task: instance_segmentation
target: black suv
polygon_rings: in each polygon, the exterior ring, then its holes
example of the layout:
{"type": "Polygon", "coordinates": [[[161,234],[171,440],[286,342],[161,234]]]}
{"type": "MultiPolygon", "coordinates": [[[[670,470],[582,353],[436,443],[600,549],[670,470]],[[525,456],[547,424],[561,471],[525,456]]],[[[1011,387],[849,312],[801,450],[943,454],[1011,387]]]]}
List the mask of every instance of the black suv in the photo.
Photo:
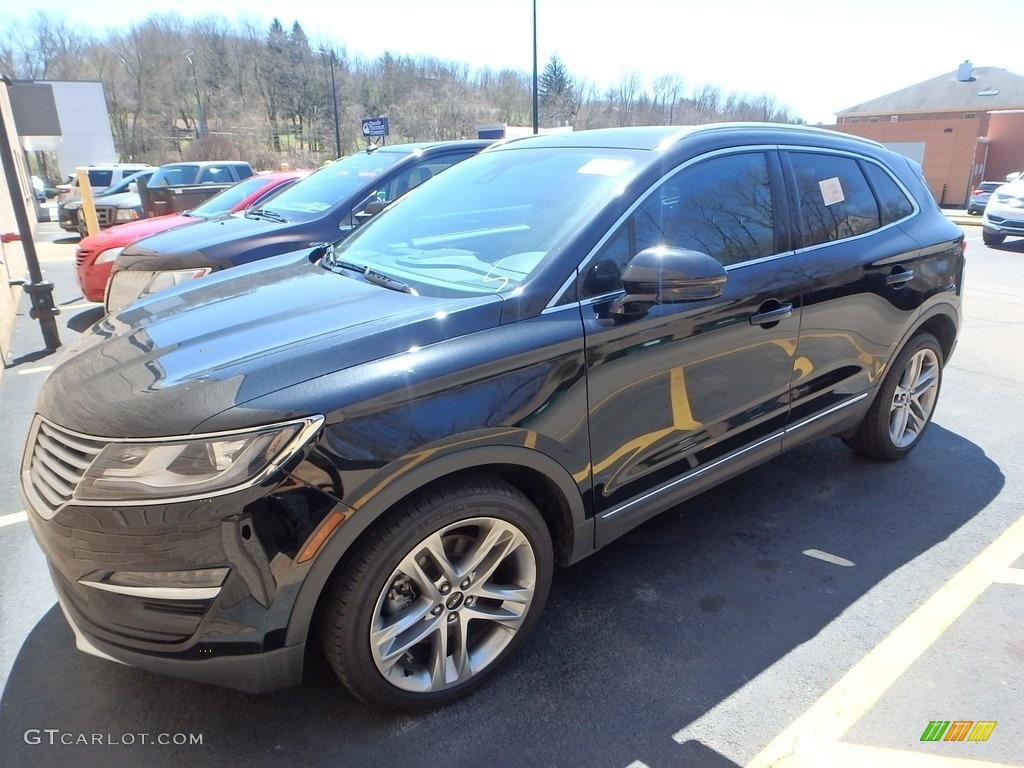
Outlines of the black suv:
{"type": "Polygon", "coordinates": [[[42,390],[24,456],[22,485],[33,529],[49,561],[59,598],[82,650],[149,669],[257,692],[300,681],[306,644],[317,639],[338,675],[357,696],[377,706],[410,711],[444,704],[477,686],[520,646],[542,612],[555,564],[573,564],[647,519],[801,442],[836,434],[866,457],[903,458],[923,438],[958,334],[964,266],[963,234],[941,214],[914,163],[869,141],[812,128],[735,124],[607,130],[522,139],[487,149],[409,194],[341,243],[271,258],[156,294],[97,324],[59,361],[42,390]]]}
{"type": "Polygon", "coordinates": [[[172,280],[176,284],[243,263],[287,252],[312,243],[334,241],[417,185],[493,143],[486,140],[464,140],[371,147],[335,161],[246,213],[198,223],[188,235],[171,229],[126,247],[116,260],[105,300],[106,311],[116,311],[172,280]]]}

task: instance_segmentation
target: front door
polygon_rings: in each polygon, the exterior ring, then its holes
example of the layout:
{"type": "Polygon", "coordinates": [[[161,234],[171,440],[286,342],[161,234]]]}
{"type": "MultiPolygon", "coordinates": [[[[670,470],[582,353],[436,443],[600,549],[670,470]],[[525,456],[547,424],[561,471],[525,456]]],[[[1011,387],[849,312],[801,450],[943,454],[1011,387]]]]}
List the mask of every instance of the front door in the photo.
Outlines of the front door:
{"type": "Polygon", "coordinates": [[[579,292],[583,301],[594,499],[599,544],[710,484],[709,480],[736,473],[778,451],[789,410],[790,383],[797,361],[800,318],[800,271],[783,233],[776,230],[777,203],[772,188],[780,188],[781,178],[774,151],[745,152],[716,155],[688,164],[659,183],[618,227],[581,272],[579,292]],[[661,244],[702,251],[721,261],[728,273],[724,294],[716,299],[652,306],[645,316],[622,321],[608,312],[622,289],[617,277],[631,257],[644,248],[661,244]]]}

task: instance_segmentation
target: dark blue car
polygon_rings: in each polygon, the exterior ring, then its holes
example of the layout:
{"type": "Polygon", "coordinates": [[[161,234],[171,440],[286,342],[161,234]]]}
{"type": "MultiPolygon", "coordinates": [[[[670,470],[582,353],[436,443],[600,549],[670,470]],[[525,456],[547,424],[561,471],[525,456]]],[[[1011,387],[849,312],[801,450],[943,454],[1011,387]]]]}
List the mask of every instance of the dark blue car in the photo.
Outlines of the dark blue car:
{"type": "Polygon", "coordinates": [[[441,171],[479,152],[492,141],[466,140],[373,147],[336,160],[263,204],[260,208],[190,226],[188,232],[172,230],[138,241],[118,256],[105,301],[106,311],[115,311],[150,293],[220,270],[291,251],[313,243],[336,241],[389,203],[441,171]]]}

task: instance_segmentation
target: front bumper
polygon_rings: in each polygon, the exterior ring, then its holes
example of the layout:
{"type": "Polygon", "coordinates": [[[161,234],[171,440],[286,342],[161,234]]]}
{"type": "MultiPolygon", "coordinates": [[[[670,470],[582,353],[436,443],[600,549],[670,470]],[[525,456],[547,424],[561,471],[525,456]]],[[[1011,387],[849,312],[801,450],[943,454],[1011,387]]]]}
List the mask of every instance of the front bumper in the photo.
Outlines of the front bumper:
{"type": "Polygon", "coordinates": [[[256,655],[214,657],[211,652],[210,658],[196,659],[154,655],[131,650],[108,643],[88,634],[82,628],[58,591],[58,603],[75,637],[76,647],[79,651],[107,660],[174,677],[212,684],[251,693],[261,693],[300,684],[302,677],[306,644],[289,646],[256,655]]]}
{"type": "MultiPolygon", "coordinates": [[[[22,490],[30,526],[45,555],[61,607],[74,632],[79,650],[104,658],[161,673],[256,693],[300,682],[306,633],[293,633],[292,645],[286,645],[292,613],[305,576],[314,561],[298,562],[298,551],[337,502],[330,494],[297,480],[293,474],[280,474],[256,485],[210,499],[156,502],[126,506],[87,505],[55,494],[62,486],[56,472],[87,464],[100,439],[67,432],[51,424],[43,431],[38,417],[32,428],[22,474],[22,490]],[[214,572],[222,575],[214,582],[197,586],[181,577],[214,572]],[[44,442],[47,462],[38,461],[37,441],[44,442]]],[[[306,462],[299,457],[293,473],[305,473],[306,462]]]]}

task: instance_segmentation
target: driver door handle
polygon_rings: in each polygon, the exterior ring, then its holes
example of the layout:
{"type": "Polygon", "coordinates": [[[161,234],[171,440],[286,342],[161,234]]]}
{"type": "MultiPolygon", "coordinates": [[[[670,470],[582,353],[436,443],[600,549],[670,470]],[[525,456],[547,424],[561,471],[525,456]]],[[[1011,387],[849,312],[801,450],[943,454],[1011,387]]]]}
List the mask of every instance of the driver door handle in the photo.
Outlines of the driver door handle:
{"type": "Polygon", "coordinates": [[[782,304],[776,308],[758,312],[750,316],[749,321],[751,325],[764,325],[778,322],[792,315],[793,306],[791,303],[782,304]]]}

